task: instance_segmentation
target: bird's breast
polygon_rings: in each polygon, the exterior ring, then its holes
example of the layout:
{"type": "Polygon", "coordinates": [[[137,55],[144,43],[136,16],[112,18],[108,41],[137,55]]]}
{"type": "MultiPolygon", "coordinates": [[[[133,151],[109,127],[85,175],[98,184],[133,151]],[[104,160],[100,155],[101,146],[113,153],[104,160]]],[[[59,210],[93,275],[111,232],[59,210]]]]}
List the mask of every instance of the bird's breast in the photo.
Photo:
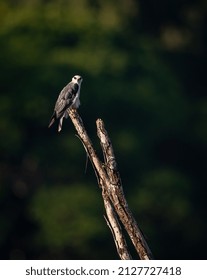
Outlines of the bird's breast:
{"type": "Polygon", "coordinates": [[[79,100],[80,92],[80,86],[78,90],[78,91],[75,97],[73,102],[72,107],[73,108],[77,109],[80,105],[80,98],[79,100]]]}

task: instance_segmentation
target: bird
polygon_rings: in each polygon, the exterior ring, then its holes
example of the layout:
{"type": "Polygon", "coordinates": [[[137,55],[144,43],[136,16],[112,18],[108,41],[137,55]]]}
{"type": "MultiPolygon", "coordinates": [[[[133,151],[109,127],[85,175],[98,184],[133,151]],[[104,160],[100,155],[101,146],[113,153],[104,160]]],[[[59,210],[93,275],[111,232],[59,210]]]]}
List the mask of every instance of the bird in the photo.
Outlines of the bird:
{"type": "Polygon", "coordinates": [[[80,90],[83,79],[80,75],[75,75],[72,79],[62,90],[59,95],[54,108],[54,111],[50,120],[48,128],[49,127],[51,127],[55,121],[59,119],[58,132],[60,132],[62,128],[63,119],[68,117],[67,109],[77,109],[80,105],[80,98],[79,100],[80,94],[80,90]]]}

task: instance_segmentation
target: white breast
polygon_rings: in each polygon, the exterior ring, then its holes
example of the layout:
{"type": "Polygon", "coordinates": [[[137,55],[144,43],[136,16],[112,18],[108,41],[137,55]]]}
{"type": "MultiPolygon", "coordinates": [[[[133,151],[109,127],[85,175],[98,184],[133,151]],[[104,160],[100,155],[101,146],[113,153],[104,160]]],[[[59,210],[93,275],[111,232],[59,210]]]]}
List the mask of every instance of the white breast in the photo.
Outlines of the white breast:
{"type": "Polygon", "coordinates": [[[71,107],[77,109],[80,105],[80,98],[79,100],[80,94],[80,90],[81,86],[80,85],[77,93],[74,99],[73,103],[71,107]]]}

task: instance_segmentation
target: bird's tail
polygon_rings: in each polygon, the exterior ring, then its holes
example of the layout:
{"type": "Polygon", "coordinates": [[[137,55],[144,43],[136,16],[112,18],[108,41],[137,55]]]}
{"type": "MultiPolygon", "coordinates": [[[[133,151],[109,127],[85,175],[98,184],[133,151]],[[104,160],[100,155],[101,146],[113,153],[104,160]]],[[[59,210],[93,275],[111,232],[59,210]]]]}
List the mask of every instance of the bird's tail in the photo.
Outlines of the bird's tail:
{"type": "Polygon", "coordinates": [[[51,118],[49,123],[48,128],[52,126],[56,119],[56,116],[55,112],[54,112],[51,118]]]}

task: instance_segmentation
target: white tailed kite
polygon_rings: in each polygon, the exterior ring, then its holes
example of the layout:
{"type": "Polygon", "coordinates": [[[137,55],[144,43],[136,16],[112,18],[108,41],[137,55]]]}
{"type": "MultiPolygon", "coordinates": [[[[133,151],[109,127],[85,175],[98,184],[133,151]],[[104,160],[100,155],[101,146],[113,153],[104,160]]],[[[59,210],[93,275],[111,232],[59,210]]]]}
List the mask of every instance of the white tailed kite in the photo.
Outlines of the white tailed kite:
{"type": "Polygon", "coordinates": [[[60,93],[55,105],[54,112],[52,116],[48,127],[52,126],[53,123],[58,119],[59,119],[58,132],[60,132],[62,128],[63,118],[67,118],[68,116],[67,110],[71,108],[77,109],[80,105],[80,101],[79,96],[80,98],[80,92],[81,84],[83,80],[81,76],[77,75],[75,75],[72,79],[72,81],[66,85],[60,93]]]}

